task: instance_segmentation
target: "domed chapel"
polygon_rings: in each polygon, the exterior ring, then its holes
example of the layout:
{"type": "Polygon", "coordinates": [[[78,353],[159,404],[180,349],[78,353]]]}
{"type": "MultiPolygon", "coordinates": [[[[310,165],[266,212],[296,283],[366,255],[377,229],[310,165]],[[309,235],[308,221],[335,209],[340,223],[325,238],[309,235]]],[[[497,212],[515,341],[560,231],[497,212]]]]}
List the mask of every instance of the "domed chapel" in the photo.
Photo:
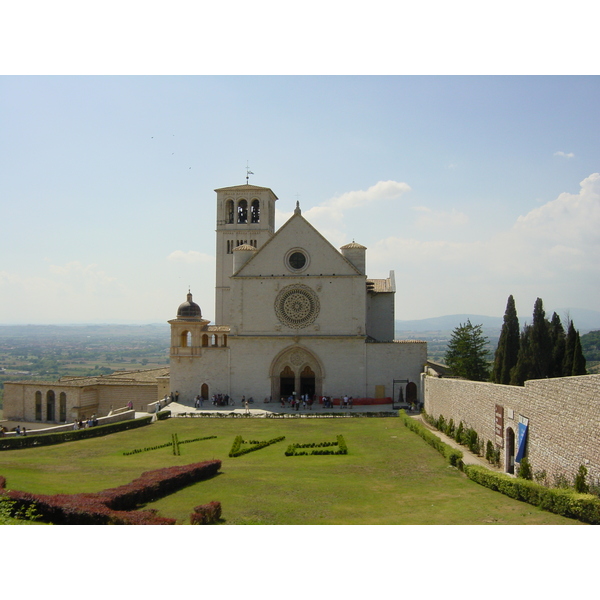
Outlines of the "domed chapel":
{"type": "Polygon", "coordinates": [[[292,394],[340,397],[346,394],[355,398],[406,398],[406,383],[419,386],[419,378],[427,359],[425,341],[394,341],[394,299],[396,291],[393,271],[384,279],[370,279],[366,273],[366,247],[353,241],[337,250],[303,217],[298,202],[290,219],[275,232],[275,204],[278,199],[271,189],[247,184],[217,189],[215,316],[213,324],[202,315],[190,292],[171,321],[170,388],[178,391],[181,401],[191,401],[197,394],[207,399],[216,394],[227,394],[237,402],[243,396],[261,402],[266,398],[275,401],[292,394]]]}

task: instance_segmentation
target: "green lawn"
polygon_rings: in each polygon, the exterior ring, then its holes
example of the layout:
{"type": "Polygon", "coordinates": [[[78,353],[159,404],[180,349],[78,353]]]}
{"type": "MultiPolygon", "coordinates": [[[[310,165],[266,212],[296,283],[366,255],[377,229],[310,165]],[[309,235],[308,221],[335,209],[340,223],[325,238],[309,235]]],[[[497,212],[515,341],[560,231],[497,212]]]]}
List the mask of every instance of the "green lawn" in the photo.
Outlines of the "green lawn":
{"type": "Polygon", "coordinates": [[[469,481],[462,473],[447,465],[442,457],[419,437],[405,428],[398,418],[275,420],[257,419],[177,419],[173,418],[139,429],[97,438],[41,448],[0,452],[0,475],[6,476],[8,488],[40,493],[93,492],[127,483],[146,470],[213,459],[222,459],[221,474],[211,480],[193,485],[146,506],[158,509],[161,515],[176,518],[178,523],[187,524],[193,507],[214,500],[221,501],[226,524],[574,524],[579,523],[514,500],[469,481]],[[285,457],[284,452],[290,443],[335,441],[338,434],[343,434],[349,449],[349,455],[285,457]],[[237,458],[227,458],[235,436],[240,434],[246,439],[266,440],[285,435],[284,441],[237,458]],[[169,442],[174,431],[180,440],[216,435],[217,439],[181,444],[181,456],[174,456],[170,447],[123,457],[123,451],[169,442]]]}

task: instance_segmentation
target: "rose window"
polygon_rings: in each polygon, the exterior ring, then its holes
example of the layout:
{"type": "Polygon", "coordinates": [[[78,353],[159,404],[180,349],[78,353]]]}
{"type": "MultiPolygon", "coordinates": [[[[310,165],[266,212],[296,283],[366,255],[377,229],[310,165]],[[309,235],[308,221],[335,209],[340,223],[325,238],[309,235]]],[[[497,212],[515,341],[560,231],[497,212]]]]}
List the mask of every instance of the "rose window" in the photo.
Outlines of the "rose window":
{"type": "Polygon", "coordinates": [[[278,318],[283,324],[293,328],[302,328],[313,323],[319,312],[319,301],[313,290],[307,286],[303,285],[291,285],[282,289],[278,295],[275,302],[275,311],[278,318]]]}

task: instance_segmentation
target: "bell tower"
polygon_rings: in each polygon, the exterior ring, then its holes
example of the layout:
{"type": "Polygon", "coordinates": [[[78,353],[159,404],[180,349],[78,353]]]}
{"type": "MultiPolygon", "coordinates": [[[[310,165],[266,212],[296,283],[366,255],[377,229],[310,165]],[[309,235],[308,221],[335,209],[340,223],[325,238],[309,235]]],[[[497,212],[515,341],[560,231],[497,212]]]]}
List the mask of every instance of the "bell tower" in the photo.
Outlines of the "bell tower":
{"type": "Polygon", "coordinates": [[[227,325],[230,320],[230,277],[234,271],[233,250],[239,246],[246,244],[259,250],[274,234],[275,226],[275,202],[277,198],[270,188],[248,184],[216,189],[217,197],[216,250],[215,325],[227,325]]]}

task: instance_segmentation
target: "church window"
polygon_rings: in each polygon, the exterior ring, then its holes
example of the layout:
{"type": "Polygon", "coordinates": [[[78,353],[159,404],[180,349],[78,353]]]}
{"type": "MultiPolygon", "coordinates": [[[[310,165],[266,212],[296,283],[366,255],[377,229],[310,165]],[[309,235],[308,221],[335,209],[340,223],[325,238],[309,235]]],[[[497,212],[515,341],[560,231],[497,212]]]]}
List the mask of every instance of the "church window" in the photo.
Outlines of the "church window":
{"type": "Polygon", "coordinates": [[[191,346],[191,332],[190,332],[186,330],[181,333],[180,341],[180,345],[183,349],[184,348],[191,346]]]}
{"type": "Polygon", "coordinates": [[[59,421],[64,422],[68,421],[67,420],[66,397],[66,392],[61,392],[59,398],[59,421]]]}
{"type": "Polygon", "coordinates": [[[251,205],[251,223],[259,223],[260,221],[260,204],[258,199],[253,199],[251,205]]]}
{"type": "Polygon", "coordinates": [[[208,347],[209,343],[208,336],[209,335],[205,334],[202,337],[202,347],[208,347]]]}
{"type": "Polygon", "coordinates": [[[225,347],[227,346],[227,336],[228,335],[224,334],[222,340],[222,346],[225,347]]]}
{"type": "Polygon", "coordinates": [[[288,265],[296,271],[298,271],[304,268],[306,264],[306,256],[303,252],[295,251],[290,254],[288,258],[288,265]]]}
{"type": "Polygon", "coordinates": [[[234,222],[234,201],[230,199],[226,201],[226,220],[227,224],[233,224],[234,222]]]}
{"type": "Polygon", "coordinates": [[[246,199],[241,199],[238,204],[238,224],[246,224],[248,221],[248,205],[246,199]]]}
{"type": "Polygon", "coordinates": [[[294,284],[285,287],[280,291],[275,300],[274,306],[276,315],[281,323],[289,327],[298,329],[303,328],[313,323],[316,319],[320,310],[320,304],[317,296],[312,289],[307,286],[299,284],[294,284]]]}
{"type": "Polygon", "coordinates": [[[40,391],[36,391],[35,396],[35,420],[41,421],[42,419],[42,394],[40,391]]]}
{"type": "Polygon", "coordinates": [[[211,337],[211,344],[213,347],[217,347],[218,345],[218,339],[217,335],[213,334],[211,337]]]}

